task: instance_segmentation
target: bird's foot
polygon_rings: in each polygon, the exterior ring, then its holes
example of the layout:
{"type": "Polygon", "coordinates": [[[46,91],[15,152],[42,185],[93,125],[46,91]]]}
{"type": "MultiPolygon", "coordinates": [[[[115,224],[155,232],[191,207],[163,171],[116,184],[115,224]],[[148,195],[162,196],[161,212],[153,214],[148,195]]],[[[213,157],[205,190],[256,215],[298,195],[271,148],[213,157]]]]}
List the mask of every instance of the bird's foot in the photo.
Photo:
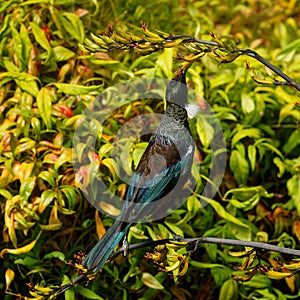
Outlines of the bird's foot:
{"type": "Polygon", "coordinates": [[[182,241],[182,240],[184,237],[180,235],[175,233],[176,232],[171,232],[173,239],[178,242],[182,241]]]}
{"type": "Polygon", "coordinates": [[[129,243],[127,237],[126,235],[123,241],[123,247],[124,249],[123,254],[125,258],[128,254],[129,247],[129,243]]]}

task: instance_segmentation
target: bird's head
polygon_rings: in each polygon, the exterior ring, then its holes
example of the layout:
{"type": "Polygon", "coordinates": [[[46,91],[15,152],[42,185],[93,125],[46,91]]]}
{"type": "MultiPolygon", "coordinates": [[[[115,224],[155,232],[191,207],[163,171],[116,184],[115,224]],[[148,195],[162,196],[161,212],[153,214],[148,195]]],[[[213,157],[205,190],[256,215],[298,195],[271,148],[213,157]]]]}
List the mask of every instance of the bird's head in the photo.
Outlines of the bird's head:
{"type": "Polygon", "coordinates": [[[174,77],[169,83],[167,87],[166,94],[166,98],[167,102],[175,103],[176,104],[182,107],[185,107],[187,103],[188,96],[188,92],[186,84],[186,70],[182,69],[177,73],[176,73],[174,77]]]}

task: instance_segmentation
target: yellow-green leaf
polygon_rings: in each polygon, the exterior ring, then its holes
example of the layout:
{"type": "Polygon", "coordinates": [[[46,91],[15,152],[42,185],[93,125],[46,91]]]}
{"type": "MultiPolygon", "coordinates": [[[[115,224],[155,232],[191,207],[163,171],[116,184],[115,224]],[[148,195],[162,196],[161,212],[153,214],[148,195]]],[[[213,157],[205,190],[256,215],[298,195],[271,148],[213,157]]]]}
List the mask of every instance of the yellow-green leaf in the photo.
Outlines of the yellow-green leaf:
{"type": "Polygon", "coordinates": [[[8,290],[11,283],[14,279],[15,275],[14,271],[12,269],[8,268],[5,273],[6,288],[6,292],[8,290]]]}
{"type": "Polygon", "coordinates": [[[51,123],[52,105],[53,100],[54,102],[54,98],[53,96],[50,92],[49,89],[44,87],[39,92],[37,96],[37,103],[38,109],[43,120],[47,128],[47,129],[51,129],[52,125],[51,123]]]}
{"type": "Polygon", "coordinates": [[[6,248],[1,251],[0,256],[2,259],[3,257],[3,255],[7,253],[12,254],[16,254],[14,255],[27,253],[32,250],[40,236],[42,232],[41,230],[40,232],[35,240],[25,246],[18,248],[14,249],[10,249],[6,248]]]}
{"type": "Polygon", "coordinates": [[[149,287],[153,289],[157,289],[162,290],[164,289],[163,285],[153,276],[149,273],[144,272],[142,275],[142,279],[141,279],[144,284],[149,287]]]}

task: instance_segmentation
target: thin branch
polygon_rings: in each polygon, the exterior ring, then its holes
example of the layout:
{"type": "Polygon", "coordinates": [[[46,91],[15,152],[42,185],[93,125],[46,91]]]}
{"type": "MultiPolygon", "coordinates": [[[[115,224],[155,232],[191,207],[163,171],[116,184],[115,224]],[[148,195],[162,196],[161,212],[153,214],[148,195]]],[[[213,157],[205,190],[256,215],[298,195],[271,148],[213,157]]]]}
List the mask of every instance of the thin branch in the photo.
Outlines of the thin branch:
{"type": "MultiPolygon", "coordinates": [[[[202,237],[198,238],[183,238],[178,241],[182,242],[186,242],[188,247],[189,244],[196,244],[196,249],[192,250],[195,251],[200,243],[218,244],[238,246],[251,247],[256,249],[260,249],[282,253],[296,256],[300,256],[300,250],[291,249],[277,246],[265,243],[242,240],[225,239],[221,238],[207,237],[202,237]]],[[[175,241],[171,239],[162,239],[160,240],[152,241],[148,241],[130,245],[125,249],[123,246],[109,256],[108,262],[112,260],[121,254],[123,254],[125,250],[132,250],[140,248],[151,247],[168,243],[175,241]]],[[[55,294],[50,297],[50,299],[56,299],[56,297],[62,294],[66,291],[71,288],[76,284],[79,283],[88,278],[91,273],[87,272],[78,276],[77,278],[70,282],[62,286],[57,290],[55,294]]]]}
{"type": "MultiPolygon", "coordinates": [[[[180,239],[180,242],[185,242],[189,244],[196,243],[203,243],[220,244],[238,246],[251,247],[271,251],[278,252],[291,255],[300,256],[300,250],[291,249],[278,246],[265,243],[242,240],[227,239],[210,237],[203,237],[199,238],[184,238],[180,239]]],[[[163,240],[150,241],[134,244],[128,246],[128,250],[132,250],[145,247],[161,245],[172,241],[172,239],[161,239],[163,240]]],[[[113,259],[119,255],[124,252],[124,247],[122,247],[110,255],[109,260],[113,259]]]]}

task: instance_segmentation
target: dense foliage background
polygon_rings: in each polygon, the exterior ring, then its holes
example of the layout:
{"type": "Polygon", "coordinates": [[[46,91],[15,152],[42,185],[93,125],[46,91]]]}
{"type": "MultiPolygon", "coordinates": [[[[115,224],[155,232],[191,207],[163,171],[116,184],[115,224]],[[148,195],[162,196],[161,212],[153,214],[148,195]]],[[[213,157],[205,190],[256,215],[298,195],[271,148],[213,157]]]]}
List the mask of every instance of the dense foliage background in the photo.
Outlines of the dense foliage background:
{"type": "MultiPolygon", "coordinates": [[[[2,229],[0,276],[0,299],[15,299],[14,295],[5,295],[5,289],[12,293],[38,299],[29,293],[30,287],[39,286],[35,292],[42,292],[41,287],[58,286],[76,276],[76,268],[64,263],[80,250],[88,252],[112,221],[108,216],[98,214],[83,196],[76,182],[72,162],[72,137],[83,110],[96,96],[108,87],[135,77],[159,77],[170,78],[180,63],[173,61],[174,49],[167,49],[143,57],[131,51],[90,54],[81,50],[78,46],[90,32],[97,34],[107,31],[107,25],[139,35],[141,22],[147,23],[149,27],[173,34],[187,34],[210,40],[209,32],[239,40],[241,47],[255,50],[295,80],[300,81],[300,7],[298,1],[218,1],[106,1],[32,0],[26,1],[0,0],[0,202],[1,208],[0,225],[2,229]]],[[[220,64],[213,55],[206,55],[188,71],[188,85],[197,92],[199,105],[205,99],[213,109],[221,122],[226,140],[228,159],[225,175],[218,194],[204,209],[200,208],[199,195],[210,169],[211,155],[209,140],[198,121],[191,121],[191,126],[198,149],[197,157],[202,173],[195,193],[190,196],[186,204],[166,219],[169,226],[186,237],[206,236],[263,241],[280,246],[299,249],[300,231],[300,167],[299,93],[290,87],[259,84],[251,79],[246,68],[246,57],[241,57],[229,64],[220,64]]],[[[119,257],[86,287],[79,285],[66,293],[66,299],[244,299],[298,299],[300,282],[298,275],[275,281],[258,272],[248,282],[235,281],[232,276],[245,276],[245,271],[236,269],[243,264],[243,259],[228,255],[228,250],[234,247],[210,244],[201,246],[188,259],[184,248],[172,253],[169,248],[169,272],[162,272],[154,260],[143,258],[148,249],[135,250],[128,258],[119,257]],[[190,265],[180,263],[172,269],[180,257],[190,265]]],[[[112,190],[122,195],[126,187],[112,171],[115,163],[110,159],[111,142],[118,129],[129,119],[143,113],[162,112],[163,105],[150,99],[119,108],[103,126],[95,159],[95,165],[112,190]]],[[[137,224],[131,229],[129,239],[134,242],[168,236],[168,230],[161,224],[137,224]]],[[[290,256],[265,251],[249,265],[253,267],[260,263],[279,271],[284,271],[281,264],[291,262],[290,256]]],[[[258,62],[247,58],[252,68],[268,78],[273,77],[258,62]]],[[[133,163],[146,145],[143,141],[138,141],[131,151],[133,163]]],[[[86,180],[92,180],[87,169],[86,180]]]]}

